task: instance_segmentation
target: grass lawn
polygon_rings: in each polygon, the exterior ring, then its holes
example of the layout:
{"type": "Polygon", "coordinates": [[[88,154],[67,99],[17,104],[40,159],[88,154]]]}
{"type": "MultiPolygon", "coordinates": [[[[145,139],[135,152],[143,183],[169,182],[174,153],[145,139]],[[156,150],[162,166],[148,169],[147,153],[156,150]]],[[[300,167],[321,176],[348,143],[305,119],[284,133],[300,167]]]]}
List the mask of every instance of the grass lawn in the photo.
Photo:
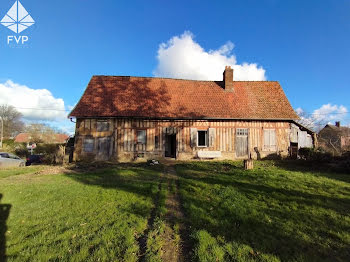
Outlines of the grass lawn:
{"type": "MultiPolygon", "coordinates": [[[[8,261],[134,261],[138,259],[139,246],[138,240],[147,228],[147,222],[151,214],[159,188],[160,167],[152,168],[142,165],[111,167],[96,171],[89,171],[70,174],[55,174],[45,173],[43,167],[29,167],[18,169],[0,171],[0,203],[2,211],[7,210],[8,215],[3,213],[0,218],[0,233],[6,236],[6,256],[8,261]]],[[[0,247],[4,248],[4,243],[0,243],[0,247]]],[[[4,240],[0,234],[0,242],[4,240]]]]}
{"type": "Polygon", "coordinates": [[[255,169],[250,171],[244,171],[241,162],[195,162],[179,164],[175,167],[180,178],[180,195],[182,199],[187,219],[194,242],[196,260],[203,261],[350,261],[350,175],[321,172],[313,172],[307,169],[278,162],[264,161],[255,163],[255,169]]]}

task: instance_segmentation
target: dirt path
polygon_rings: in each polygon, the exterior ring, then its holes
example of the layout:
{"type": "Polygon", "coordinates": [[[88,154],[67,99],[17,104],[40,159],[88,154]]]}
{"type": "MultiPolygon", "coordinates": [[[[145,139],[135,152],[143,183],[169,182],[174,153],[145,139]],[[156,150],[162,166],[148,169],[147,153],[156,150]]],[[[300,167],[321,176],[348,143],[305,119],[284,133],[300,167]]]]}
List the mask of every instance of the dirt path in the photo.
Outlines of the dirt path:
{"type": "Polygon", "coordinates": [[[172,165],[165,165],[164,175],[168,186],[168,194],[166,200],[166,206],[167,212],[165,216],[165,221],[166,225],[162,259],[167,262],[174,261],[182,262],[183,261],[190,261],[190,253],[189,236],[185,226],[184,215],[178,191],[179,189],[179,182],[178,177],[174,168],[172,165]]]}

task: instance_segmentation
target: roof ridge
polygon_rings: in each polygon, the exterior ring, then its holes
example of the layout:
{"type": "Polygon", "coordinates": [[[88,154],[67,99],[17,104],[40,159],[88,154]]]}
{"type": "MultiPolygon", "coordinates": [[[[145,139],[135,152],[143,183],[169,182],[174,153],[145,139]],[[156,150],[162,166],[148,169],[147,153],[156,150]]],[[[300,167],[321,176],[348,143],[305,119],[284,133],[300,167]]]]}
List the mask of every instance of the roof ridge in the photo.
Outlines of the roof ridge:
{"type": "MultiPolygon", "coordinates": [[[[179,78],[161,77],[142,76],[137,76],[119,75],[93,75],[93,77],[124,77],[141,78],[160,79],[179,80],[187,81],[206,82],[223,82],[223,80],[203,80],[187,79],[179,78]]],[[[279,83],[279,81],[273,80],[235,80],[232,82],[275,82],[279,83]]]]}

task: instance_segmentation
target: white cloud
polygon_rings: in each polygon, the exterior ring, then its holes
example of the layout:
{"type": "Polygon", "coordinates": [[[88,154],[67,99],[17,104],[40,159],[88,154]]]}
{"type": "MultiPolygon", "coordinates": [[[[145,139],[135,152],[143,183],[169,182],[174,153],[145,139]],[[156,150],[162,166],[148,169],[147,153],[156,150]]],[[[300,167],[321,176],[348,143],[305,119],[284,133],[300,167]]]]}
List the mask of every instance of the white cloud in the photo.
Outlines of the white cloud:
{"type": "Polygon", "coordinates": [[[330,104],[325,104],[323,105],[319,108],[313,111],[311,114],[306,112],[301,108],[297,108],[295,111],[300,117],[300,123],[307,127],[308,127],[315,130],[315,131],[319,131],[321,129],[327,124],[335,124],[335,121],[339,121],[344,120],[347,115],[348,111],[346,107],[342,105],[333,105],[329,103],[330,104]]]}
{"type": "Polygon", "coordinates": [[[182,35],[173,37],[166,43],[160,44],[157,55],[158,63],[157,67],[153,73],[155,76],[162,77],[168,77],[188,79],[199,80],[222,80],[222,76],[225,66],[230,65],[234,70],[234,80],[266,80],[264,69],[255,63],[247,63],[237,64],[236,57],[233,53],[234,45],[232,42],[228,42],[216,50],[205,51],[198,43],[194,41],[194,37],[192,33],[186,30],[182,35]]]}
{"type": "Polygon", "coordinates": [[[44,120],[48,121],[61,120],[65,119],[68,113],[64,111],[65,107],[63,99],[59,98],[55,98],[49,90],[45,89],[32,89],[24,85],[17,84],[10,80],[9,80],[4,83],[0,83],[0,104],[5,104],[14,106],[17,110],[23,114],[24,119],[29,120],[44,120]],[[38,109],[53,109],[51,110],[36,110],[38,109]]]}

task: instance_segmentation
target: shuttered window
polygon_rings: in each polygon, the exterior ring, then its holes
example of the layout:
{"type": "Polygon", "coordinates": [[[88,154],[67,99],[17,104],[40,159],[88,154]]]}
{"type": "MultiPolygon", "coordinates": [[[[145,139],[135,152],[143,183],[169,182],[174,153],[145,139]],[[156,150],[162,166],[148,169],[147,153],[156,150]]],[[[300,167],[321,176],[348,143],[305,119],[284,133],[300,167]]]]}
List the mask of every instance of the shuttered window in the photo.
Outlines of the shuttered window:
{"type": "Polygon", "coordinates": [[[87,153],[89,153],[93,152],[94,148],[94,139],[92,138],[85,138],[83,141],[83,151],[87,153]]]}
{"type": "Polygon", "coordinates": [[[99,132],[108,131],[109,129],[109,122],[106,120],[98,120],[97,123],[97,132],[99,132]]]}
{"type": "Polygon", "coordinates": [[[210,128],[206,130],[197,130],[197,128],[190,128],[191,147],[193,148],[198,147],[212,147],[214,146],[215,136],[215,128],[210,128]]]}
{"type": "Polygon", "coordinates": [[[89,119],[85,119],[84,121],[83,119],[84,129],[90,130],[91,128],[91,120],[89,119]]]}
{"type": "Polygon", "coordinates": [[[138,130],[137,133],[137,143],[140,144],[146,144],[146,130],[138,130]]]}
{"type": "Polygon", "coordinates": [[[277,150],[276,143],[276,134],[275,129],[264,129],[264,151],[275,151],[277,150]]]}

